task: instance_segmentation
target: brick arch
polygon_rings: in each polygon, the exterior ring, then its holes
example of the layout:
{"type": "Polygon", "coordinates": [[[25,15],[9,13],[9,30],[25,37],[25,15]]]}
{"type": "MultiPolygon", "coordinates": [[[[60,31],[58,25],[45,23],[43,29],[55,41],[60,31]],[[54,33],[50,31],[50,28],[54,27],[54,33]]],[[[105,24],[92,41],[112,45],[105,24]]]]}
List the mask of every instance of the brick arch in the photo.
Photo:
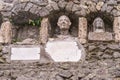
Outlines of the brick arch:
{"type": "Polygon", "coordinates": [[[75,1],[73,0],[67,1],[69,0],[24,0],[18,1],[20,0],[14,0],[14,1],[10,3],[4,2],[2,1],[4,5],[4,6],[0,11],[2,11],[4,17],[5,15],[6,17],[6,14],[5,13],[9,13],[9,15],[7,14],[7,18],[8,17],[10,17],[12,15],[17,15],[20,11],[24,11],[29,12],[33,14],[35,14],[42,17],[45,17],[51,14],[51,13],[55,11],[59,11],[63,10],[64,11],[68,11],[73,13],[79,16],[85,16],[89,14],[89,13],[96,12],[106,12],[113,15],[115,16],[113,17],[120,16],[119,5],[118,6],[119,2],[120,1],[114,0],[114,1],[112,0],[113,2],[110,2],[111,0],[101,1],[94,0],[88,1],[84,0],[80,0],[76,2],[76,0],[75,1]]]}

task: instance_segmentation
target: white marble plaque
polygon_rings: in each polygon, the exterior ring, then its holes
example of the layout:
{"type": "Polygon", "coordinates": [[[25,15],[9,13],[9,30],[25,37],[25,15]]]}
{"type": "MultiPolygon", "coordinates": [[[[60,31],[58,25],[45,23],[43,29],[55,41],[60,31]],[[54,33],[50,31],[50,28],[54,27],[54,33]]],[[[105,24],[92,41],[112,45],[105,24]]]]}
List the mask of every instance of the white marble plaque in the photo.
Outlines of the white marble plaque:
{"type": "Polygon", "coordinates": [[[80,60],[81,58],[81,51],[78,47],[76,42],[72,41],[51,41],[53,42],[48,42],[46,45],[46,50],[45,48],[46,51],[51,57],[55,62],[76,62],[80,60]]]}
{"type": "Polygon", "coordinates": [[[17,48],[11,48],[11,60],[39,60],[40,58],[40,47],[30,48],[26,48],[21,47],[17,48]]]}

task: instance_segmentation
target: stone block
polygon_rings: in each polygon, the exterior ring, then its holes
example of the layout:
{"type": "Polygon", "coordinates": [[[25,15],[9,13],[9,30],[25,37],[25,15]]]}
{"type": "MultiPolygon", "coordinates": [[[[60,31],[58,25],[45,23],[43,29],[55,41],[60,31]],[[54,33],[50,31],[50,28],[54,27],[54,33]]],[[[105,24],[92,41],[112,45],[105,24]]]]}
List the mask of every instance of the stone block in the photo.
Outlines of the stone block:
{"type": "Polygon", "coordinates": [[[87,19],[83,17],[80,17],[79,20],[79,27],[78,36],[80,43],[86,43],[87,35],[87,19]]]}
{"type": "Polygon", "coordinates": [[[41,22],[40,33],[40,43],[45,44],[48,40],[49,35],[48,32],[48,27],[50,27],[50,24],[48,18],[43,18],[41,22]]]}
{"type": "Polygon", "coordinates": [[[12,47],[11,50],[11,60],[39,60],[40,58],[40,47],[12,47]]]}
{"type": "Polygon", "coordinates": [[[71,1],[67,3],[66,8],[67,11],[72,11],[73,3],[72,1],[71,1]]]}
{"type": "Polygon", "coordinates": [[[62,9],[64,9],[67,3],[68,2],[63,1],[59,1],[58,6],[62,9]]]}
{"type": "Polygon", "coordinates": [[[50,1],[50,4],[55,11],[58,11],[59,9],[59,8],[57,3],[52,1],[51,3],[50,1]]]}
{"type": "Polygon", "coordinates": [[[89,32],[88,36],[88,40],[93,41],[112,41],[113,40],[113,36],[112,33],[106,32],[89,32]]]}
{"type": "Polygon", "coordinates": [[[101,1],[97,3],[96,8],[97,10],[101,10],[101,9],[104,4],[105,3],[101,1]]]}
{"type": "Polygon", "coordinates": [[[49,15],[49,10],[48,10],[44,7],[39,11],[39,15],[42,17],[46,17],[45,16],[49,15]]]}
{"type": "Polygon", "coordinates": [[[114,20],[113,28],[115,35],[115,40],[116,42],[120,42],[120,17],[115,17],[114,20]]]}
{"type": "Polygon", "coordinates": [[[4,22],[3,22],[1,26],[0,33],[0,43],[11,43],[12,37],[12,24],[8,21],[4,22]]]}
{"type": "Polygon", "coordinates": [[[45,52],[46,50],[46,53],[50,55],[52,59],[56,62],[76,62],[80,60],[83,53],[82,54],[82,49],[79,49],[76,42],[74,41],[49,41],[46,45],[45,52]]]}

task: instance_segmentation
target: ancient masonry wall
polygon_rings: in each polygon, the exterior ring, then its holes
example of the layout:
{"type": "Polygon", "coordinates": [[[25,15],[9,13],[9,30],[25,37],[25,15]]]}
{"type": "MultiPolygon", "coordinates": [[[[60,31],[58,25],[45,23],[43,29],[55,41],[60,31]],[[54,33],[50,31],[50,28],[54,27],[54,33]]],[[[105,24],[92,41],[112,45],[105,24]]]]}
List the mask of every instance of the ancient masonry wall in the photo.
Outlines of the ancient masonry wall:
{"type": "MultiPolygon", "coordinates": [[[[85,61],[83,62],[69,63],[43,63],[37,62],[29,63],[11,62],[10,59],[10,54],[9,49],[10,51],[10,45],[0,45],[0,80],[120,80],[120,45],[119,43],[111,42],[96,42],[92,43],[88,43],[84,44],[84,46],[86,50],[87,56],[85,61]]],[[[40,17],[46,17],[51,14],[55,11],[60,11],[64,10],[73,13],[78,16],[80,17],[84,17],[91,12],[97,12],[99,11],[111,14],[113,18],[119,17],[120,15],[120,1],[118,0],[78,0],[65,0],[48,0],[50,1],[44,0],[0,0],[0,12],[2,16],[3,21],[15,16],[21,11],[26,11],[37,15],[40,17]]],[[[117,38],[119,39],[119,35],[117,38]]],[[[115,19],[115,20],[119,21],[116,19],[115,19]]]]}
{"type": "Polygon", "coordinates": [[[49,63],[45,62],[47,63],[36,62],[26,63],[28,62],[23,63],[18,61],[19,62],[11,62],[9,59],[9,47],[7,46],[2,46],[1,49],[1,53],[0,55],[7,61],[0,59],[2,63],[0,65],[0,79],[3,80],[40,80],[103,80],[101,79],[108,80],[119,80],[120,78],[120,44],[112,42],[110,43],[101,42],[97,42],[95,43],[89,43],[84,45],[84,46],[86,49],[87,56],[85,61],[84,62],[80,62],[72,63],[74,62],[62,63],[54,63],[56,62],[49,63]]]}

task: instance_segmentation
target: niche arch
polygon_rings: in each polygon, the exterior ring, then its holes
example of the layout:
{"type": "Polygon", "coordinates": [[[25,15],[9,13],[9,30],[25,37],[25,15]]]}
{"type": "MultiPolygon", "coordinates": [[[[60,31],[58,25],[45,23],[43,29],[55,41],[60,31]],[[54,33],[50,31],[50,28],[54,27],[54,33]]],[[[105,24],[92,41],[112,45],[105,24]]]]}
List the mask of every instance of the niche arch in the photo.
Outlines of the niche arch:
{"type": "Polygon", "coordinates": [[[48,17],[49,21],[51,25],[51,37],[53,37],[58,34],[60,34],[60,30],[57,24],[57,22],[60,16],[64,15],[68,16],[71,22],[72,23],[70,27],[69,32],[71,36],[76,37],[78,36],[78,20],[79,18],[77,17],[79,16],[73,13],[68,11],[64,11],[63,9],[63,11],[61,10],[59,11],[55,11],[51,12],[51,13],[48,17]]]}
{"type": "Polygon", "coordinates": [[[113,32],[113,28],[114,16],[109,13],[103,12],[93,12],[87,15],[86,16],[88,22],[87,27],[88,25],[88,29],[87,32],[92,32],[93,30],[93,25],[92,25],[94,20],[96,19],[94,18],[100,17],[103,21],[105,25],[105,31],[108,32],[113,32]]]}
{"type": "Polygon", "coordinates": [[[34,39],[38,41],[39,39],[39,29],[40,25],[41,17],[37,15],[27,11],[22,11],[18,12],[18,14],[11,17],[11,21],[12,19],[11,23],[14,25],[13,32],[13,39],[19,42],[20,40],[20,42],[28,38],[34,39]]]}

